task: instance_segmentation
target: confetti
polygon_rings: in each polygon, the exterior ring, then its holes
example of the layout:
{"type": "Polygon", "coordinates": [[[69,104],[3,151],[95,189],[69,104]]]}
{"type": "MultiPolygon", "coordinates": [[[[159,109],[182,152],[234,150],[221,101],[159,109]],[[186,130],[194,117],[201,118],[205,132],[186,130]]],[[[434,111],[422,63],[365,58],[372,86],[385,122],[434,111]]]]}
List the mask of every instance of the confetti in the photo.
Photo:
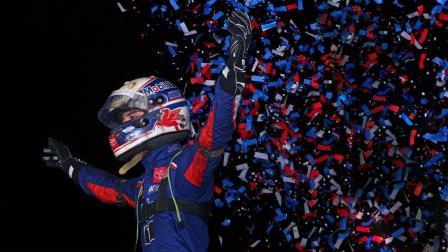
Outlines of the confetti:
{"type": "Polygon", "coordinates": [[[230,1],[203,0],[185,1],[170,0],[169,4],[136,0],[116,3],[121,13],[125,6],[136,6],[127,10],[125,15],[133,14],[145,20],[144,40],[157,36],[151,29],[153,24],[162,24],[172,32],[162,48],[153,48],[167,55],[166,60],[179,68],[172,80],[177,78],[179,85],[189,84],[186,91],[194,133],[204,125],[213,102],[215,81],[223,69],[229,52],[231,39],[227,31],[226,15],[234,8],[247,11],[254,29],[252,45],[247,56],[246,86],[242,94],[234,138],[226,148],[222,163],[215,175],[215,209],[209,227],[216,229],[221,245],[231,236],[241,241],[241,247],[249,247],[262,251],[331,251],[400,251],[411,246],[420,252],[429,247],[436,251],[448,246],[447,241],[439,235],[439,230],[448,229],[448,214],[440,210],[448,207],[447,145],[448,141],[448,92],[446,88],[448,65],[445,35],[448,16],[445,0],[429,1],[417,5],[411,1],[341,1],[337,0],[274,2],[260,0],[230,1]],[[239,219],[237,212],[244,212],[252,218],[239,219]]]}

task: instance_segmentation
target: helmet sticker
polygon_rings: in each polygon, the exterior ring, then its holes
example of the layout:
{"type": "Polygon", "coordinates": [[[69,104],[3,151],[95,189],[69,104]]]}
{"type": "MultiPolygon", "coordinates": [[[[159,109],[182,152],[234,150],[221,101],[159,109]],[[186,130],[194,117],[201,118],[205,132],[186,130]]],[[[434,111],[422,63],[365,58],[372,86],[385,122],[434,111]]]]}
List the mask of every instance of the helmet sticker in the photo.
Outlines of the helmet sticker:
{"type": "Polygon", "coordinates": [[[175,99],[181,97],[181,94],[179,90],[174,90],[176,91],[172,91],[168,93],[169,99],[172,100],[170,99],[175,99]]]}
{"type": "Polygon", "coordinates": [[[138,91],[141,92],[148,96],[151,95],[152,95],[161,91],[173,88],[173,89],[177,89],[177,86],[168,81],[164,81],[157,83],[153,84],[149,83],[151,84],[144,86],[138,91]]]}
{"type": "Polygon", "coordinates": [[[164,108],[160,110],[162,113],[157,123],[156,121],[156,126],[161,127],[167,127],[174,126],[177,132],[179,129],[180,131],[179,126],[183,128],[187,125],[183,123],[183,121],[187,122],[186,121],[184,116],[180,114],[181,110],[181,108],[177,108],[173,110],[172,110],[168,108],[164,108]]]}

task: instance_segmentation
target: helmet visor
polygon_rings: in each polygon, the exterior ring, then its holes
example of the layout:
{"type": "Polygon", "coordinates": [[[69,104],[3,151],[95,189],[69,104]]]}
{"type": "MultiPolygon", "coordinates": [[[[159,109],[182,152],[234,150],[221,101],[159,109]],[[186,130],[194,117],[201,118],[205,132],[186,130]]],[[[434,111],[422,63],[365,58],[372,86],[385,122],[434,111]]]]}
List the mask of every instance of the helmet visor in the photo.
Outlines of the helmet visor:
{"type": "Polygon", "coordinates": [[[98,113],[99,120],[107,127],[113,129],[122,124],[122,120],[121,116],[124,112],[132,110],[140,110],[146,113],[150,109],[147,96],[141,93],[123,91],[121,90],[115,90],[109,97],[98,113]]]}

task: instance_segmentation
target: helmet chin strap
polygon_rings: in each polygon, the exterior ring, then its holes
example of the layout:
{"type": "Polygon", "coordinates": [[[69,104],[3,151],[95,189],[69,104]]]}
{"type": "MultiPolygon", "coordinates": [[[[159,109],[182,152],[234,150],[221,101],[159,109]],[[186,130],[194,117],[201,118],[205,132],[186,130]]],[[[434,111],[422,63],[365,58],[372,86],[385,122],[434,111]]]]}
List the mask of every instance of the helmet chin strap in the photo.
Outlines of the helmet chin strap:
{"type": "Polygon", "coordinates": [[[147,152],[148,151],[142,151],[135,155],[131,160],[126,163],[119,169],[119,173],[120,175],[124,175],[126,173],[132,168],[136,165],[142,160],[144,156],[147,152]]]}

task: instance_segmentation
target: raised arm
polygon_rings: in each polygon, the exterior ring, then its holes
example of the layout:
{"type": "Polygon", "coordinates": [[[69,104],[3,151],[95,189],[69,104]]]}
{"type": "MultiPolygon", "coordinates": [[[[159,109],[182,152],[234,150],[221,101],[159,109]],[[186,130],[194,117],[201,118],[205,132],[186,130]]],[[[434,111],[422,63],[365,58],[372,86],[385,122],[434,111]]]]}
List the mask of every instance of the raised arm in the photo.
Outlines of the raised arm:
{"type": "Polygon", "coordinates": [[[231,34],[231,46],[226,65],[219,77],[215,86],[215,97],[212,109],[209,115],[207,122],[200,132],[197,145],[197,149],[191,164],[186,171],[184,175],[187,180],[194,185],[200,186],[204,177],[207,167],[213,166],[216,169],[217,162],[211,162],[208,158],[220,157],[223,152],[224,146],[227,142],[231,140],[233,132],[235,128],[235,119],[242,90],[245,85],[244,74],[245,76],[245,61],[251,40],[252,31],[249,17],[246,13],[239,11],[234,11],[228,19],[228,29],[231,34]]]}
{"type": "Polygon", "coordinates": [[[223,147],[231,139],[235,126],[236,111],[238,107],[241,92],[245,85],[244,75],[245,73],[245,61],[250,43],[251,39],[251,26],[249,17],[246,13],[239,11],[234,11],[228,19],[228,29],[231,34],[231,45],[229,55],[225,67],[219,77],[215,86],[215,98],[212,109],[207,122],[205,126],[200,133],[199,138],[199,142],[200,146],[210,151],[217,150],[223,147]]]}
{"type": "Polygon", "coordinates": [[[129,205],[135,208],[135,199],[137,183],[139,178],[128,180],[121,179],[94,167],[72,156],[67,146],[53,138],[49,138],[48,147],[44,149],[44,154],[43,159],[47,166],[52,167],[59,167],[76,183],[81,187],[84,192],[99,199],[101,201],[105,203],[121,205],[129,205]]]}

